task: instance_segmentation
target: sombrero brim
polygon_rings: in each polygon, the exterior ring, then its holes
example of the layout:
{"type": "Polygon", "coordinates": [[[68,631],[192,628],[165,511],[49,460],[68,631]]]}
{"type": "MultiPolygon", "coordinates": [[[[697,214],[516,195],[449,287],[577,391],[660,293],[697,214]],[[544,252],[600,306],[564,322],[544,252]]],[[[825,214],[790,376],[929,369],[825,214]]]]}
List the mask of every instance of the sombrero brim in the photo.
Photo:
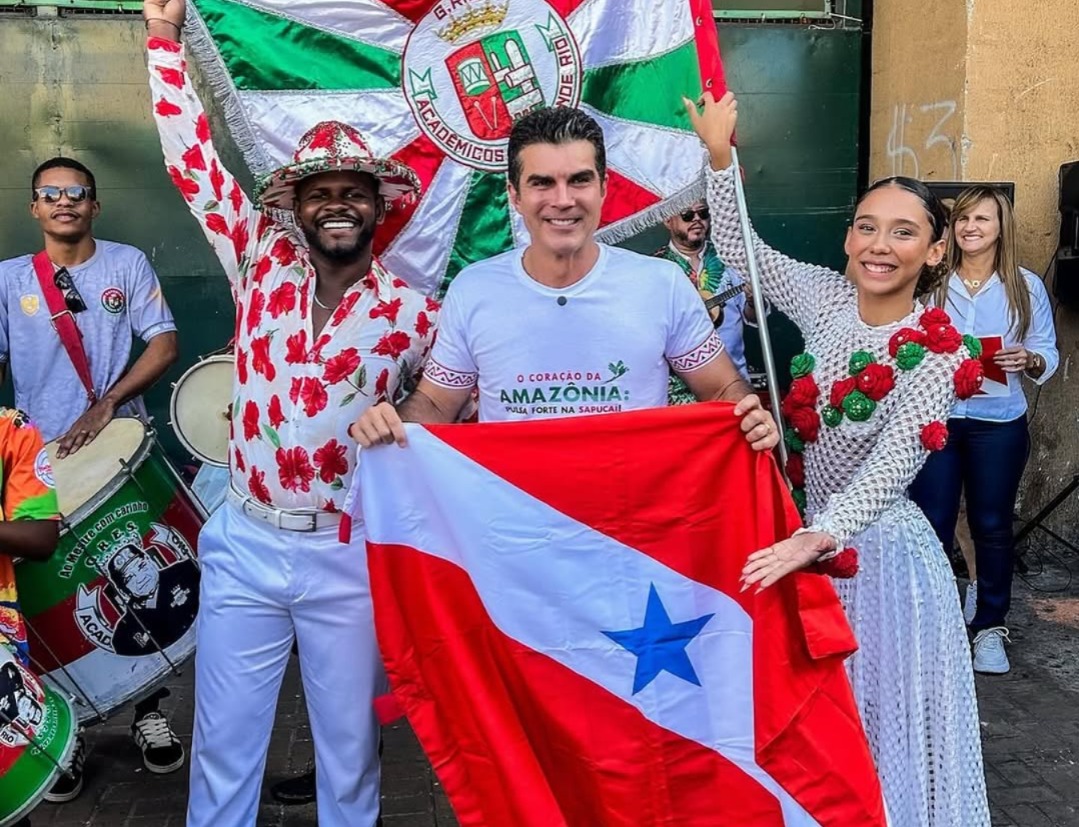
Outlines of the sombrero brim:
{"type": "Polygon", "coordinates": [[[314,159],[284,166],[266,176],[256,187],[256,199],[263,208],[290,210],[294,207],[295,186],[298,182],[313,175],[333,171],[355,171],[373,175],[380,183],[380,193],[389,203],[420,190],[420,182],[414,171],[406,165],[391,159],[379,159],[371,157],[346,157],[334,160],[314,159]]]}

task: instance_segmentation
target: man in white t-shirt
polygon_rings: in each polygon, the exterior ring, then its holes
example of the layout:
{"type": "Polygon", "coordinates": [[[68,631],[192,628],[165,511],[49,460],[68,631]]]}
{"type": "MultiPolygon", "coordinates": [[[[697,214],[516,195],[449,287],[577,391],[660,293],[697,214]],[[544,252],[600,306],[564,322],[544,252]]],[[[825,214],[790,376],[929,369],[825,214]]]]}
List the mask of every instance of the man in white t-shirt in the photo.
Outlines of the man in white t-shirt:
{"type": "Polygon", "coordinates": [[[405,440],[402,422],[453,422],[478,385],[480,421],[516,420],[614,412],[666,405],[668,366],[684,380],[698,400],[734,400],[747,439],[756,450],[770,450],[778,441],[777,427],[730,360],[695,289],[675,264],[597,243],[595,236],[606,191],[606,164],[602,130],[588,114],[571,108],[548,108],[528,115],[515,124],[508,144],[508,190],[510,202],[523,219],[532,239],[530,245],[466,267],[451,285],[443,306],[438,337],[417,390],[396,409],[386,402],[369,408],[349,430],[362,446],[405,440]]]}

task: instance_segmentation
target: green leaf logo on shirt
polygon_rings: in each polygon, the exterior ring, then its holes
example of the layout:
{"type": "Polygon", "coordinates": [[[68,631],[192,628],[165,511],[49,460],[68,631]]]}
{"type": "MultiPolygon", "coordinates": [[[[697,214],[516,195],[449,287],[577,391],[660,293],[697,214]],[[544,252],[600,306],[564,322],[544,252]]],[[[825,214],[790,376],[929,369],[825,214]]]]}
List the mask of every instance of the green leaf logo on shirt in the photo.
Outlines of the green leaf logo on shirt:
{"type": "Polygon", "coordinates": [[[612,382],[620,378],[627,373],[629,369],[621,359],[617,362],[609,363],[608,368],[612,375],[609,379],[605,380],[604,384],[612,382]]]}

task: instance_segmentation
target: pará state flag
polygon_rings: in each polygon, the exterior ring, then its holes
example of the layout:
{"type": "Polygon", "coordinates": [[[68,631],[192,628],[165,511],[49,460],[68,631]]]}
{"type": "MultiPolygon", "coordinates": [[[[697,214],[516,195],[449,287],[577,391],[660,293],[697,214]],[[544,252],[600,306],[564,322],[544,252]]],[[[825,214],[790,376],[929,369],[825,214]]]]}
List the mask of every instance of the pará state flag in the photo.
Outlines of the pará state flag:
{"type": "Polygon", "coordinates": [[[463,825],[538,827],[870,826],[886,824],[881,789],[842,662],[856,644],[828,578],[800,572],[761,592],[739,590],[739,573],[749,553],[791,533],[799,520],[772,459],[748,449],[730,404],[713,403],[619,414],[517,423],[407,427],[409,447],[385,446],[363,451],[349,506],[365,527],[377,632],[395,698],[407,714],[463,825]]]}
{"type": "Polygon", "coordinates": [[[419,174],[423,190],[417,202],[391,211],[376,235],[375,251],[390,270],[424,293],[440,292],[462,267],[528,241],[524,226],[509,205],[506,190],[507,140],[513,121],[538,108],[563,105],[582,108],[597,119],[605,133],[609,177],[599,239],[615,242],[657,223],[701,196],[702,151],[679,98],[725,89],[710,0],[194,0],[185,37],[224,110],[232,134],[254,175],[264,175],[289,160],[302,134],[320,120],[341,120],[359,129],[376,155],[403,160],[419,174]]]}

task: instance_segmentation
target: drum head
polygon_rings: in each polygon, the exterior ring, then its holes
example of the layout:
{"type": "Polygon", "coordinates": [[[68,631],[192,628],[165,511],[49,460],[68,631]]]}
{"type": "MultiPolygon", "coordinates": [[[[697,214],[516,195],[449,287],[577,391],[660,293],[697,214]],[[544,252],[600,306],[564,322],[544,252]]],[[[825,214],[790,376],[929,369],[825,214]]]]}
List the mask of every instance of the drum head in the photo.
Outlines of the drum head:
{"type": "Polygon", "coordinates": [[[233,386],[234,358],[231,354],[209,357],[190,368],[174,386],[171,402],[171,424],[179,440],[196,457],[204,462],[217,466],[227,466],[231,398],[233,386]]]}
{"type": "Polygon", "coordinates": [[[108,484],[122,469],[121,461],[134,465],[134,458],[148,438],[147,426],[136,418],[116,418],[107,425],[90,444],[63,459],[57,459],[58,440],[48,443],[46,449],[53,469],[60,512],[69,519],[99,494],[107,495],[104,490],[108,484]]]}

